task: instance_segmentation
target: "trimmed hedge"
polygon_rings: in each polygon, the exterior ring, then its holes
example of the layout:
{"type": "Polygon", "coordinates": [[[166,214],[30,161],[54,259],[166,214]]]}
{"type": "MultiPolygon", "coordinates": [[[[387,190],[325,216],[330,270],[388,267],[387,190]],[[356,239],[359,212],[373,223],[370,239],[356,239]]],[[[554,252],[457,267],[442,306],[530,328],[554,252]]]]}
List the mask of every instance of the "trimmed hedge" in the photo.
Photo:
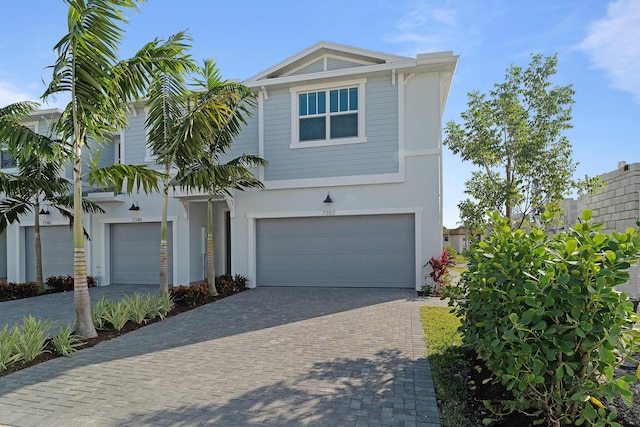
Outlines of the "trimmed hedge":
{"type": "MultiPolygon", "coordinates": [[[[51,276],[47,278],[45,282],[45,286],[55,292],[72,291],[74,288],[74,280],[73,276],[68,275],[66,276],[51,276]]],[[[88,287],[96,287],[96,282],[95,277],[91,276],[87,276],[87,281],[88,287]]]]}
{"type": "Polygon", "coordinates": [[[18,299],[31,297],[39,295],[39,288],[36,282],[17,283],[2,281],[0,281],[0,301],[5,301],[18,299]]]}

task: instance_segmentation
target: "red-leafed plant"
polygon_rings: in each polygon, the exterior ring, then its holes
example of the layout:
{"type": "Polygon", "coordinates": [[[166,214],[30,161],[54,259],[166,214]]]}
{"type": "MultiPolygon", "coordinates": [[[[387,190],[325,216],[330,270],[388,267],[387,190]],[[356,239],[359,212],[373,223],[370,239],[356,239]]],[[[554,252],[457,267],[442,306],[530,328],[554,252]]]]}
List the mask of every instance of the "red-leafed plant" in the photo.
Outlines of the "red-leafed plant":
{"type": "Polygon", "coordinates": [[[433,294],[439,295],[442,287],[448,283],[449,279],[449,267],[454,263],[454,259],[451,255],[450,257],[447,249],[444,249],[438,258],[432,257],[428,263],[432,270],[429,274],[434,284],[433,294]]]}

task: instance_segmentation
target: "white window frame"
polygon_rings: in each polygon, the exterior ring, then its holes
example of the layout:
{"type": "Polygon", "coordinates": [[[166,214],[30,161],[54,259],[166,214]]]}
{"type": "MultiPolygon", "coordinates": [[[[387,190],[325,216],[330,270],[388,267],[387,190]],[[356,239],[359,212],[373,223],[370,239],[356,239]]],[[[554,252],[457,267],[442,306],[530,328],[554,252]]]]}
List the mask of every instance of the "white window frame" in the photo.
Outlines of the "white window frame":
{"type": "Polygon", "coordinates": [[[291,138],[290,149],[331,146],[361,143],[365,143],[367,140],[365,132],[365,92],[366,78],[354,80],[337,82],[295,87],[290,89],[291,99],[291,138]],[[330,134],[330,119],[331,115],[329,107],[330,98],[329,93],[331,90],[348,88],[351,87],[358,87],[358,136],[352,137],[331,139],[330,134]],[[327,123],[326,139],[321,140],[300,141],[299,138],[299,94],[307,92],[316,92],[319,91],[327,91],[326,99],[327,105],[326,111],[327,123]]]}
{"type": "MultiPolygon", "coordinates": [[[[32,121],[30,122],[26,122],[25,121],[24,126],[30,128],[34,133],[38,133],[38,121],[32,121]]],[[[6,168],[2,168],[0,163],[0,170],[4,173],[12,174],[17,172],[17,166],[15,167],[6,168]]]]}

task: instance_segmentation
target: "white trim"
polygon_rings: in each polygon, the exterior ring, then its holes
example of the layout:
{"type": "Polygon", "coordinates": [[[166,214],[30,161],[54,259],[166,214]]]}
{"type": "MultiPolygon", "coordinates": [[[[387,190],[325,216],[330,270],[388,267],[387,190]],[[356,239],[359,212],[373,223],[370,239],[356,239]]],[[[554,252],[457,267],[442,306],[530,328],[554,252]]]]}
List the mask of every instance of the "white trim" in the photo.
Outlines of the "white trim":
{"type": "MultiPolygon", "coordinates": [[[[369,175],[345,176],[334,177],[281,180],[263,181],[266,190],[278,189],[301,188],[332,186],[367,185],[368,184],[380,184],[401,183],[405,182],[405,178],[404,167],[401,172],[396,173],[369,175]]],[[[403,160],[399,163],[403,165],[403,160]]]]}
{"type": "MultiPolygon", "coordinates": [[[[405,208],[385,208],[337,210],[332,212],[333,216],[369,216],[376,215],[413,214],[415,221],[414,226],[415,264],[414,268],[415,282],[415,289],[419,290],[422,284],[422,221],[423,207],[407,207],[405,208]]],[[[257,287],[257,268],[256,221],[260,219],[281,218],[290,218],[315,217],[319,218],[324,217],[323,211],[302,211],[258,213],[249,213],[246,215],[248,223],[248,276],[250,287],[257,287]]]]}
{"type": "Polygon", "coordinates": [[[397,94],[398,110],[397,122],[398,126],[398,162],[399,172],[403,177],[403,181],[405,174],[405,156],[403,155],[405,150],[405,93],[404,74],[400,73],[397,77],[398,85],[397,84],[398,92],[397,94]]]}
{"type": "MultiPolygon", "coordinates": [[[[264,105],[265,101],[263,91],[258,92],[258,153],[259,157],[264,158],[264,151],[265,153],[264,144],[264,105]]],[[[265,175],[264,166],[259,166],[258,177],[261,182],[264,182],[265,175]]]]}
{"type": "Polygon", "coordinates": [[[366,124],[365,120],[366,114],[366,98],[365,94],[367,78],[358,79],[324,84],[318,84],[290,87],[289,91],[291,95],[291,132],[290,149],[309,148],[325,146],[343,145],[347,144],[364,143],[367,141],[366,132],[366,124]],[[329,110],[329,97],[327,93],[327,105],[326,112],[323,116],[327,118],[326,123],[326,136],[324,140],[299,141],[299,117],[298,94],[305,92],[310,92],[322,90],[330,91],[336,89],[348,88],[349,87],[358,87],[358,137],[330,139],[330,118],[332,114],[329,110]]]}
{"type": "MultiPolygon", "coordinates": [[[[101,268],[103,276],[104,284],[111,284],[111,261],[110,256],[111,250],[110,246],[111,242],[110,231],[109,226],[113,224],[161,223],[163,217],[159,216],[141,217],[139,222],[132,222],[133,217],[102,218],[99,220],[102,242],[101,268]]],[[[178,243],[178,216],[169,216],[166,221],[172,224],[173,258],[173,284],[177,287],[178,279],[178,258],[176,250],[178,243]]]]}
{"type": "MultiPolygon", "coordinates": [[[[283,74],[281,77],[288,77],[293,75],[297,72],[321,60],[323,61],[323,71],[325,72],[329,71],[328,68],[328,62],[329,58],[352,63],[358,66],[363,66],[376,65],[379,63],[371,61],[367,61],[329,53],[325,53],[302,64],[283,74]]],[[[344,69],[354,68],[358,68],[356,67],[350,67],[344,69]]],[[[306,73],[307,75],[312,73],[306,73]]]]}

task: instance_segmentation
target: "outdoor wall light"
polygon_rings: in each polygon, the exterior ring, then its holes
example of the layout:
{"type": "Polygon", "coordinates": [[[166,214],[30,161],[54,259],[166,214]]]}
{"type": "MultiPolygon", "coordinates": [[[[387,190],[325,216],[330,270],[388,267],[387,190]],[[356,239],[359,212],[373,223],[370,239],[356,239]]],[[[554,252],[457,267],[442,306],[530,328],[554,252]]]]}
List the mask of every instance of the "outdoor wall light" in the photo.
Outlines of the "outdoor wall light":
{"type": "Polygon", "coordinates": [[[49,215],[50,213],[48,209],[41,208],[40,212],[39,210],[39,215],[49,215]]]}
{"type": "Polygon", "coordinates": [[[139,211],[140,209],[138,204],[137,201],[134,201],[131,206],[128,210],[133,211],[139,211]]]}
{"type": "Polygon", "coordinates": [[[331,197],[330,198],[330,194],[329,191],[324,201],[323,202],[323,203],[328,204],[334,203],[333,202],[333,201],[331,197]]]}

